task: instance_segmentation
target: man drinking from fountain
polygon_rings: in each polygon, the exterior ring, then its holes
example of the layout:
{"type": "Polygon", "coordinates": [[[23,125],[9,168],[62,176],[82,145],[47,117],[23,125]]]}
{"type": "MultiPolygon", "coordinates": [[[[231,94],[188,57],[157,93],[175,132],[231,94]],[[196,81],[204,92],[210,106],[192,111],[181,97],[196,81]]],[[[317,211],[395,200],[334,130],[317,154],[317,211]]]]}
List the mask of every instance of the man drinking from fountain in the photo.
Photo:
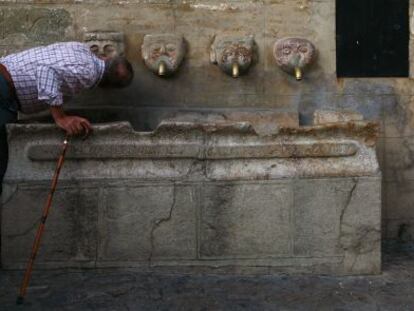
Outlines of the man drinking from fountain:
{"type": "Polygon", "coordinates": [[[8,150],[6,124],[15,122],[19,111],[26,114],[35,113],[45,109],[49,109],[57,126],[66,131],[68,135],[88,134],[92,129],[90,122],[86,119],[78,116],[72,116],[66,115],[63,109],[64,97],[71,97],[86,89],[91,89],[97,86],[104,88],[122,88],[128,86],[132,81],[134,74],[131,64],[123,57],[119,56],[110,57],[98,56],[92,53],[87,45],[77,42],[65,42],[42,47],[33,48],[19,53],[9,55],[0,59],[0,195],[2,181],[7,168],[8,156],[8,150]]]}

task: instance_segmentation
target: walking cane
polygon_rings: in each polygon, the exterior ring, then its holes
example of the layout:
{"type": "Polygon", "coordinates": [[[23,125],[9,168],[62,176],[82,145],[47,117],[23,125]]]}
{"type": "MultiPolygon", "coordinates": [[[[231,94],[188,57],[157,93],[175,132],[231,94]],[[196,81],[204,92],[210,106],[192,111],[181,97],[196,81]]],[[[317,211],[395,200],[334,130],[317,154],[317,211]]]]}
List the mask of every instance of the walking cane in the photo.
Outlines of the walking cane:
{"type": "Polygon", "coordinates": [[[32,248],[32,252],[28,262],[24,277],[16,303],[21,304],[23,303],[27,288],[30,281],[31,276],[34,262],[40,245],[41,239],[45,226],[46,221],[48,216],[52,201],[56,188],[60,171],[62,167],[68,145],[68,137],[67,135],[63,143],[61,154],[58,160],[57,164],[52,181],[51,188],[45,204],[40,222],[35,238],[32,248]]]}

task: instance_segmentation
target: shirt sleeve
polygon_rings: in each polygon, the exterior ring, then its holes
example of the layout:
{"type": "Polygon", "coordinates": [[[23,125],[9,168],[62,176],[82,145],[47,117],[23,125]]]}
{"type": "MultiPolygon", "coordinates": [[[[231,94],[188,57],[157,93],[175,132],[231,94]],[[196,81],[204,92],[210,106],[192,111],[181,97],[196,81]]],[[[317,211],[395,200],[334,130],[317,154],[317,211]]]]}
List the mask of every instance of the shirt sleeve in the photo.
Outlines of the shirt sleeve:
{"type": "Polygon", "coordinates": [[[61,83],[58,76],[53,68],[46,66],[38,66],[36,73],[37,85],[38,95],[38,99],[52,106],[59,106],[63,104],[63,95],[60,89],[61,83]]]}

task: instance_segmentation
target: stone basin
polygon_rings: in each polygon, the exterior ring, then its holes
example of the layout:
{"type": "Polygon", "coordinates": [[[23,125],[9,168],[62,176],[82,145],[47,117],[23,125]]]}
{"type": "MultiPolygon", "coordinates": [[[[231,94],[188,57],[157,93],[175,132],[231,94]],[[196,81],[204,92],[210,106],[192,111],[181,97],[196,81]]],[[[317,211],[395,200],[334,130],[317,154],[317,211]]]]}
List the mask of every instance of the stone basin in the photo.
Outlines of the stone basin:
{"type": "MultiPolygon", "coordinates": [[[[96,123],[93,134],[85,141],[72,138],[61,176],[38,265],[45,268],[66,267],[134,267],[142,269],[160,269],[170,272],[178,271],[224,273],[278,273],[374,274],[381,272],[380,243],[381,177],[375,152],[378,124],[363,121],[347,122],[301,127],[296,114],[268,112],[237,112],[209,113],[181,112],[162,117],[144,131],[129,122],[96,123]]],[[[28,257],[36,223],[39,218],[64,135],[52,124],[32,122],[9,125],[10,162],[4,183],[2,215],[2,263],[5,268],[22,268],[28,257]]],[[[105,117],[91,121],[106,122],[105,117]]]]}

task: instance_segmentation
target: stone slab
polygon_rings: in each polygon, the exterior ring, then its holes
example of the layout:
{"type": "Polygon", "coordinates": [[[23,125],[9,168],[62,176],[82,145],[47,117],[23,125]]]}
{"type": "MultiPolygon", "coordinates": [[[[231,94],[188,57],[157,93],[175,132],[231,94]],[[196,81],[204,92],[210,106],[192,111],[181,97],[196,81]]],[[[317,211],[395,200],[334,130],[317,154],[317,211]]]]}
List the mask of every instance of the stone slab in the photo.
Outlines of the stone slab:
{"type": "MultiPolygon", "coordinates": [[[[55,194],[38,255],[37,262],[52,263],[64,262],[64,266],[93,266],[96,260],[97,224],[99,193],[96,189],[89,189],[84,185],[77,187],[59,187],[55,194]]],[[[36,231],[40,222],[43,207],[49,192],[49,185],[23,185],[4,185],[1,230],[2,246],[1,254],[3,267],[22,267],[29,258],[36,231]]]]}
{"type": "Polygon", "coordinates": [[[381,266],[381,178],[372,178],[326,179],[314,180],[301,180],[295,183],[295,210],[294,225],[295,237],[294,252],[296,256],[310,256],[314,257],[337,256],[343,256],[343,271],[348,274],[369,273],[380,273],[381,266]]]}
{"type": "Polygon", "coordinates": [[[298,256],[315,256],[320,257],[324,256],[343,255],[343,251],[339,244],[341,210],[348,199],[351,190],[355,183],[352,179],[340,180],[321,179],[317,180],[298,180],[295,184],[294,237],[294,253],[298,256]]]}
{"type": "MultiPolygon", "coordinates": [[[[101,181],[88,184],[62,182],[59,187],[36,265],[43,268],[74,267],[135,267],[144,271],[156,270],[169,272],[208,273],[286,273],[375,274],[380,272],[381,259],[380,246],[380,207],[380,176],[356,178],[287,179],[266,181],[159,183],[128,180],[101,181]]],[[[29,254],[41,208],[38,199],[47,196],[48,184],[6,184],[5,186],[4,204],[2,212],[2,260],[5,268],[23,268],[29,254]]]]}
{"type": "Polygon", "coordinates": [[[333,111],[321,110],[317,110],[314,112],[313,119],[314,125],[319,125],[335,123],[340,123],[356,121],[362,121],[363,119],[363,115],[359,113],[350,111],[333,111]]]}
{"type": "MultiPolygon", "coordinates": [[[[79,139],[70,140],[65,167],[60,178],[64,180],[79,179],[107,179],[116,176],[120,178],[159,179],[175,179],[224,180],[228,179],[239,180],[297,177],[317,177],[332,176],[339,177],[376,175],[379,171],[375,150],[378,128],[377,123],[361,122],[297,128],[280,128],[279,133],[259,134],[249,122],[228,121],[224,123],[218,122],[174,121],[168,120],[160,123],[157,129],[152,132],[135,132],[128,122],[95,125],[93,134],[86,142],[79,139]],[[203,171],[193,168],[205,166],[203,171]]],[[[9,168],[5,177],[5,181],[44,180],[49,179],[55,165],[63,139],[56,130],[55,126],[43,124],[9,124],[10,155],[9,168]]],[[[266,125],[270,121],[265,119],[261,125],[266,125]]]]}
{"type": "Polygon", "coordinates": [[[237,184],[216,184],[212,185],[206,184],[201,193],[200,240],[200,257],[205,258],[262,258],[268,256],[282,256],[291,254],[290,212],[293,204],[293,195],[290,182],[280,182],[278,183],[237,184]]]}
{"type": "Polygon", "coordinates": [[[118,188],[105,188],[103,198],[103,207],[99,215],[99,235],[98,262],[145,261],[150,264],[152,259],[194,259],[196,247],[196,197],[192,189],[186,186],[162,185],[135,186],[118,188]]]}
{"type": "Polygon", "coordinates": [[[339,240],[340,244],[344,251],[344,272],[350,274],[377,274],[381,272],[381,208],[382,186],[380,178],[362,178],[355,181],[355,185],[351,190],[347,204],[343,206],[341,214],[341,231],[339,240]]]}

